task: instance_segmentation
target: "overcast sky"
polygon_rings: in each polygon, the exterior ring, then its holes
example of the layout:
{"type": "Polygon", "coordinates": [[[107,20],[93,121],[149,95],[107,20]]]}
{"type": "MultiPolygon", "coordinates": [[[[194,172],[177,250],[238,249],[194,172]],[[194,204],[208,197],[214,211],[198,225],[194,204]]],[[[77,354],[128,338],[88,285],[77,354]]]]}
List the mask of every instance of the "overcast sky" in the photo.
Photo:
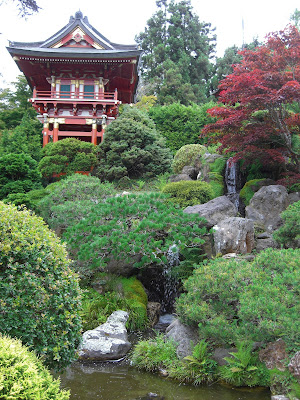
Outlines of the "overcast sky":
{"type": "MultiPolygon", "coordinates": [[[[156,10],[156,0],[114,0],[110,1],[96,0],[36,0],[41,8],[40,12],[25,19],[18,16],[16,5],[12,0],[0,1],[0,72],[2,76],[0,80],[0,87],[4,86],[15,79],[20,72],[5,48],[8,44],[8,40],[15,41],[40,41],[46,39],[68,23],[70,16],[80,9],[88,18],[90,23],[105,36],[113,42],[128,44],[133,44],[135,35],[144,30],[147,21],[156,10]]],[[[217,40],[217,55],[222,56],[226,48],[235,44],[241,46],[243,39],[242,20],[244,20],[244,35],[245,43],[251,42],[253,38],[257,37],[262,40],[267,33],[284,29],[296,8],[300,9],[300,0],[253,0],[249,1],[241,0],[191,0],[194,11],[199,17],[201,21],[210,22],[216,28],[217,40]]]]}

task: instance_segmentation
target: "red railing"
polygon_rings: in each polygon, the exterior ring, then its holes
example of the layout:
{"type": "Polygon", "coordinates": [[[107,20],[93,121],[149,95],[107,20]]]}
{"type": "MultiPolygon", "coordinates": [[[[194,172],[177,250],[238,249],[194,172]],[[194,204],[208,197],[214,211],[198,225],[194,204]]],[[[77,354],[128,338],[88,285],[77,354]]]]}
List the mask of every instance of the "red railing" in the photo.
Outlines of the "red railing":
{"type": "Polygon", "coordinates": [[[57,100],[66,100],[93,101],[97,101],[101,100],[108,101],[114,101],[118,100],[118,94],[117,89],[113,92],[94,92],[72,91],[39,91],[34,88],[33,93],[33,100],[40,100],[44,99],[49,101],[50,99],[57,100]]]}

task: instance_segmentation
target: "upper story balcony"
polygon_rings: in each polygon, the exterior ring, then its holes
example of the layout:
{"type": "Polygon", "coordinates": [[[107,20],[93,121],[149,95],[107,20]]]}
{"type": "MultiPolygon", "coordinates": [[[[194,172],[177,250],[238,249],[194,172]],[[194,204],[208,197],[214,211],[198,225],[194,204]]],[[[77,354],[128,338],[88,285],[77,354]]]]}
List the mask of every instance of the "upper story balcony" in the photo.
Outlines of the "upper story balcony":
{"type": "Polygon", "coordinates": [[[82,90],[63,90],[62,88],[59,90],[43,91],[34,89],[33,90],[33,97],[30,99],[31,103],[57,103],[55,104],[64,103],[76,103],[87,104],[91,103],[110,104],[119,104],[122,102],[118,98],[118,93],[117,88],[114,92],[94,91],[94,87],[92,91],[82,90]]]}

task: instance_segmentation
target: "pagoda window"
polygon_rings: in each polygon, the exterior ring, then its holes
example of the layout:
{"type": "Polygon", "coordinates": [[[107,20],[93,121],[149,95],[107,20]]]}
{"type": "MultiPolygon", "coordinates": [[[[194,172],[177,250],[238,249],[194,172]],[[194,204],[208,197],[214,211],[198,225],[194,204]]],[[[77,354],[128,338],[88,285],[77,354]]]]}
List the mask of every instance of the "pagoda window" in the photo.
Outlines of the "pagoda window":
{"type": "Polygon", "coordinates": [[[60,87],[60,98],[70,98],[71,96],[71,85],[69,84],[61,84],[60,87]]]}
{"type": "Polygon", "coordinates": [[[84,85],[84,98],[94,98],[94,85],[84,85]]]}

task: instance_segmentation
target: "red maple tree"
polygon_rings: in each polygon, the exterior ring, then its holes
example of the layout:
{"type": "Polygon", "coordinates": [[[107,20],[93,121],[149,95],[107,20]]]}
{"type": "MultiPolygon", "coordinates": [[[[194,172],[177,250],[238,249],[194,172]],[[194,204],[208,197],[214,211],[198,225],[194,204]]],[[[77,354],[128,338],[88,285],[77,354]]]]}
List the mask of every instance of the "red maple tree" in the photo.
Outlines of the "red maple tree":
{"type": "Polygon", "coordinates": [[[286,171],[286,166],[296,173],[299,173],[299,155],[292,144],[293,135],[299,135],[300,125],[300,34],[295,26],[290,25],[282,31],[269,34],[264,45],[258,47],[254,50],[246,50],[241,52],[242,60],[240,64],[234,65],[233,73],[227,76],[219,85],[219,101],[220,105],[208,110],[209,115],[217,118],[217,122],[205,126],[200,136],[207,137],[210,142],[221,142],[220,151],[235,152],[234,161],[241,159],[245,160],[245,165],[259,159],[263,165],[282,165],[286,171]]]}

